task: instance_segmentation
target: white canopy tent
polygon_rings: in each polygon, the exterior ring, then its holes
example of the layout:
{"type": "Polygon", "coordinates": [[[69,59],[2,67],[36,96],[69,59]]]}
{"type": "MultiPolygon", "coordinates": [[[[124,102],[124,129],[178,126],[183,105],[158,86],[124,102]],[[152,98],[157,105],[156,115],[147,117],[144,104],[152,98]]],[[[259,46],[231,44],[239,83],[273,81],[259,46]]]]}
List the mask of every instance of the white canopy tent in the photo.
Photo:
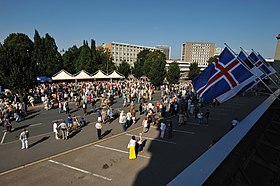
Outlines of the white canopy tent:
{"type": "Polygon", "coordinates": [[[62,69],[61,71],[60,71],[51,78],[54,80],[71,80],[75,79],[73,76],[73,75],[66,71],[62,69]]]}
{"type": "Polygon", "coordinates": [[[100,70],[99,70],[94,74],[96,75],[94,75],[90,78],[97,79],[104,79],[108,78],[107,74],[106,76],[105,73],[100,70]]]}
{"type": "Polygon", "coordinates": [[[84,70],[82,70],[74,76],[74,79],[78,79],[76,80],[83,79],[92,79],[92,77],[89,73],[84,70]]]}
{"type": "Polygon", "coordinates": [[[126,77],[122,75],[121,74],[114,70],[111,74],[107,76],[107,78],[116,79],[122,79],[126,77]]]}

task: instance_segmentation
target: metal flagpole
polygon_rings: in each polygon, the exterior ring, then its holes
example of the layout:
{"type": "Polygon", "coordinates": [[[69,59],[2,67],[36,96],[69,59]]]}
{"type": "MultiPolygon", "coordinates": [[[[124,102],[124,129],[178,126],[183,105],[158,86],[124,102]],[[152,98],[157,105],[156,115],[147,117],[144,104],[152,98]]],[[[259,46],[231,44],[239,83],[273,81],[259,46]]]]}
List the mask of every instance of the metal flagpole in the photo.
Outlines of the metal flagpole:
{"type": "MultiPolygon", "coordinates": [[[[266,76],[267,77],[269,78],[278,89],[280,88],[278,84],[267,74],[261,69],[259,67],[258,69],[263,72],[266,76]]],[[[253,60],[246,52],[242,47],[240,47],[242,51],[246,54],[247,54],[249,60],[252,62],[253,60]]]]}
{"type": "MultiPolygon", "coordinates": [[[[259,79],[270,92],[279,100],[280,100],[274,93],[263,81],[259,76],[254,73],[256,72],[252,72],[248,65],[243,63],[242,63],[244,67],[248,70],[253,73],[253,75],[259,79]]],[[[237,58],[241,61],[243,60],[239,58],[241,57],[238,57],[238,55],[225,43],[224,43],[227,48],[229,48],[230,51],[236,56],[237,56],[237,58]]],[[[251,60],[250,62],[252,63],[251,60]]]]}
{"type": "MultiPolygon", "coordinates": [[[[263,80],[255,74],[254,74],[262,83],[276,98],[277,99],[280,101],[280,100],[276,94],[275,96],[275,94],[263,80]]],[[[249,61],[254,65],[252,62],[252,59],[248,56],[249,61]]],[[[240,47],[243,52],[248,55],[243,49],[244,48],[240,47]]],[[[259,70],[265,74],[265,73],[258,68],[259,70]]],[[[248,68],[249,68],[246,64],[245,66],[248,68]]]]}
{"type": "MultiPolygon", "coordinates": [[[[267,64],[269,66],[274,69],[275,73],[274,73],[275,77],[279,80],[280,80],[280,78],[279,78],[280,74],[275,70],[272,65],[269,64],[268,62],[264,59],[265,60],[265,64],[267,64]],[[278,74],[278,75],[277,74],[278,74]],[[279,76],[278,75],[279,75],[279,76]]],[[[259,52],[256,52],[257,54],[260,55],[260,53],[259,52]]],[[[254,50],[252,49],[253,52],[255,52],[254,50]]]]}

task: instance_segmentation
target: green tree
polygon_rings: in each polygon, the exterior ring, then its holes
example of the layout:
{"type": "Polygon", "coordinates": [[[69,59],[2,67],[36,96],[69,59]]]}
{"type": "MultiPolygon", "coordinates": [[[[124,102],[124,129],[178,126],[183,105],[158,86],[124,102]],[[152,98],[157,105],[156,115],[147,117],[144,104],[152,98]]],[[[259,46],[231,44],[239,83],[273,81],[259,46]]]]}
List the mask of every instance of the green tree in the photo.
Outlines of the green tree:
{"type": "Polygon", "coordinates": [[[180,76],[180,70],[179,65],[175,62],[174,62],[170,64],[166,75],[167,79],[168,82],[172,84],[177,84],[179,82],[180,76]]]}
{"type": "Polygon", "coordinates": [[[63,61],[63,69],[64,69],[70,73],[74,74],[78,72],[76,69],[76,64],[79,57],[80,52],[79,48],[76,48],[78,47],[74,45],[73,47],[69,48],[68,49],[63,55],[62,57],[63,61]]]}
{"type": "Polygon", "coordinates": [[[96,70],[101,70],[107,73],[107,69],[108,70],[108,74],[109,73],[116,69],[116,68],[113,62],[112,61],[111,55],[109,51],[102,48],[97,50],[96,49],[96,54],[97,58],[96,59],[97,61],[96,70]]]}
{"type": "Polygon", "coordinates": [[[83,46],[80,47],[80,54],[77,61],[76,68],[77,72],[81,70],[86,70],[88,72],[92,73],[94,68],[94,65],[92,59],[91,50],[89,46],[88,45],[87,41],[84,41],[83,46]]]}
{"type": "Polygon", "coordinates": [[[150,79],[151,83],[155,85],[156,86],[162,85],[163,83],[163,81],[166,75],[165,66],[166,65],[165,56],[162,52],[158,51],[153,51],[148,54],[147,58],[144,63],[144,68],[143,70],[145,75],[150,79]]]}
{"type": "Polygon", "coordinates": [[[139,78],[144,75],[143,69],[144,63],[145,62],[139,59],[138,61],[134,63],[134,67],[132,69],[132,74],[137,78],[139,78]]]}
{"type": "Polygon", "coordinates": [[[194,77],[200,73],[200,68],[198,67],[198,63],[191,63],[190,67],[189,68],[190,70],[188,75],[189,79],[193,79],[194,77]]]}
{"type": "Polygon", "coordinates": [[[145,49],[141,51],[137,54],[137,60],[134,64],[134,67],[132,69],[132,73],[136,78],[140,78],[141,76],[145,75],[144,68],[144,64],[146,60],[147,59],[149,54],[152,52],[147,49],[145,49]]]}
{"type": "Polygon", "coordinates": [[[214,56],[209,58],[208,62],[207,60],[208,66],[213,63],[213,62],[217,60],[218,56],[216,55],[214,56]]]}
{"type": "Polygon", "coordinates": [[[127,78],[131,72],[131,68],[129,64],[127,62],[123,61],[117,68],[118,72],[125,76],[127,78]]]}
{"type": "Polygon", "coordinates": [[[35,30],[34,37],[34,47],[32,56],[32,60],[35,65],[36,63],[37,75],[39,75],[43,74],[43,70],[42,63],[43,65],[44,54],[43,41],[39,34],[37,30],[35,30]]]}
{"type": "Polygon", "coordinates": [[[21,96],[22,94],[27,92],[32,85],[36,77],[35,71],[35,65],[32,60],[33,43],[27,35],[20,33],[12,33],[4,40],[4,44],[1,46],[0,51],[1,60],[0,65],[0,80],[1,84],[6,85],[12,92],[16,92],[21,96]]]}
{"type": "Polygon", "coordinates": [[[95,65],[97,62],[96,46],[95,40],[92,39],[91,42],[91,48],[92,60],[95,65]]]}
{"type": "Polygon", "coordinates": [[[58,51],[58,47],[56,45],[54,37],[53,39],[48,33],[45,35],[44,42],[44,52],[45,50],[44,57],[42,67],[43,67],[41,75],[52,76],[63,68],[63,63],[61,55],[58,51]]]}

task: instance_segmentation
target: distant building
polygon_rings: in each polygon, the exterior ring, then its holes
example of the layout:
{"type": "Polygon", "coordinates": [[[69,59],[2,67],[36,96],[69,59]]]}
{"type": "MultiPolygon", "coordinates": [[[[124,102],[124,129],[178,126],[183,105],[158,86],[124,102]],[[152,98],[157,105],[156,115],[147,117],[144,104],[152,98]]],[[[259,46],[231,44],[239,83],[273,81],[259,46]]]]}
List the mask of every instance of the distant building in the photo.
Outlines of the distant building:
{"type": "Polygon", "coordinates": [[[280,34],[278,34],[277,38],[276,36],[277,42],[277,44],[275,53],[273,66],[278,73],[280,73],[280,34]]]}
{"type": "Polygon", "coordinates": [[[163,52],[163,49],[155,48],[157,47],[152,47],[136,45],[131,44],[114,42],[109,42],[111,43],[101,44],[103,45],[96,47],[98,48],[102,47],[110,52],[112,57],[112,62],[115,63],[116,66],[118,66],[124,61],[131,65],[129,66],[134,66],[134,64],[137,60],[137,54],[141,51],[145,49],[152,51],[154,51],[158,50],[162,52],[163,52]]]}
{"type": "Polygon", "coordinates": [[[186,42],[182,44],[181,53],[181,61],[184,61],[192,63],[197,63],[200,65],[208,65],[207,60],[208,62],[209,58],[214,56],[215,54],[215,43],[203,42],[186,42]]]}
{"type": "Polygon", "coordinates": [[[216,48],[215,49],[214,56],[218,56],[222,53],[223,49],[223,48],[218,47],[216,48]]]}
{"type": "MultiPolygon", "coordinates": [[[[180,77],[181,75],[180,79],[186,79],[188,78],[189,70],[190,70],[189,68],[191,64],[190,62],[182,61],[181,61],[178,59],[169,59],[171,60],[166,60],[166,69],[168,70],[170,64],[174,62],[177,63],[180,69],[180,77]]],[[[208,66],[206,65],[202,65],[198,64],[198,66],[201,70],[201,71],[205,69],[208,66]]]]}
{"type": "Polygon", "coordinates": [[[156,48],[161,49],[162,49],[164,54],[165,54],[167,60],[170,59],[171,53],[171,47],[170,47],[166,45],[157,45],[156,48]]]}

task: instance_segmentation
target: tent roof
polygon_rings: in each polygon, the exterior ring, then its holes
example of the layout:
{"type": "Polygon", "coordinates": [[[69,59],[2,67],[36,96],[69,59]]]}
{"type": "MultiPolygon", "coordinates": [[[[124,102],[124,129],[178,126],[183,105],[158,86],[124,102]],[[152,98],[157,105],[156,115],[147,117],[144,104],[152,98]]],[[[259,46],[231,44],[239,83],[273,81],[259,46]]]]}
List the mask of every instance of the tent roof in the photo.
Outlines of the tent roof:
{"type": "Polygon", "coordinates": [[[132,74],[131,73],[128,77],[128,79],[136,79],[136,77],[132,74]]]}
{"type": "Polygon", "coordinates": [[[75,74],[74,79],[92,79],[92,77],[89,73],[84,70],[81,70],[79,73],[75,74]]]}
{"type": "Polygon", "coordinates": [[[108,78],[110,78],[114,79],[115,77],[115,79],[120,78],[125,78],[125,77],[116,71],[114,70],[109,76],[108,74],[108,78]]]}
{"type": "Polygon", "coordinates": [[[106,76],[105,73],[100,70],[99,70],[91,77],[97,79],[108,78],[107,74],[106,76]]]}
{"type": "Polygon", "coordinates": [[[60,71],[51,78],[54,80],[73,80],[74,79],[73,75],[66,71],[62,69],[61,71],[60,71]]]}

